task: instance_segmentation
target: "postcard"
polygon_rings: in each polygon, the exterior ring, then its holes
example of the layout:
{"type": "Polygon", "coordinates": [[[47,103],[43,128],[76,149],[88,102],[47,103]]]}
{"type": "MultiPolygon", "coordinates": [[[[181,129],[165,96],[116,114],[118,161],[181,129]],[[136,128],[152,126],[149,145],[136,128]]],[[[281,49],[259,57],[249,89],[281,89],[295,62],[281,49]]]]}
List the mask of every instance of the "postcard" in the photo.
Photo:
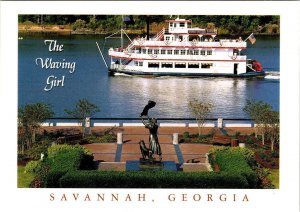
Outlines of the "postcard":
{"type": "Polygon", "coordinates": [[[199,211],[198,210],[214,211],[221,208],[226,211],[262,209],[284,209],[288,204],[293,211],[299,210],[299,41],[299,14],[297,10],[298,2],[174,2],[170,1],[162,2],[111,1],[103,2],[1,2],[1,98],[3,93],[2,129],[6,129],[3,141],[9,141],[2,158],[6,174],[1,178],[4,190],[2,196],[5,208],[40,210],[76,210],[97,209],[101,210],[126,209],[133,211],[163,209],[199,211]]]}

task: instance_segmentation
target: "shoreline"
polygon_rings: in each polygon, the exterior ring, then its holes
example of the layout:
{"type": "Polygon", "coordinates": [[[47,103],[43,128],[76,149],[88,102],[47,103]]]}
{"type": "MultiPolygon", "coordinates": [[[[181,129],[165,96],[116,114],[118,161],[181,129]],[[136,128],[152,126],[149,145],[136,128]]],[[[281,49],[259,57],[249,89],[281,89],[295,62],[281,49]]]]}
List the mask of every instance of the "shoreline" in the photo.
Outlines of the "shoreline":
{"type": "MultiPolygon", "coordinates": [[[[95,30],[95,31],[88,29],[81,30],[79,31],[75,30],[75,31],[72,29],[70,25],[48,25],[44,26],[34,25],[30,26],[22,24],[18,24],[18,33],[21,34],[27,35],[34,34],[47,34],[68,35],[106,35],[111,34],[117,31],[119,29],[109,31],[105,31],[95,30]]],[[[130,35],[141,35],[146,33],[146,29],[139,29],[131,30],[125,29],[126,33],[130,35]]],[[[253,33],[257,36],[266,36],[279,37],[281,33],[253,33]]],[[[217,35],[221,36],[248,36],[249,32],[241,34],[223,34],[221,33],[217,35]]],[[[159,32],[159,30],[151,30],[151,36],[152,36],[159,32]]]]}

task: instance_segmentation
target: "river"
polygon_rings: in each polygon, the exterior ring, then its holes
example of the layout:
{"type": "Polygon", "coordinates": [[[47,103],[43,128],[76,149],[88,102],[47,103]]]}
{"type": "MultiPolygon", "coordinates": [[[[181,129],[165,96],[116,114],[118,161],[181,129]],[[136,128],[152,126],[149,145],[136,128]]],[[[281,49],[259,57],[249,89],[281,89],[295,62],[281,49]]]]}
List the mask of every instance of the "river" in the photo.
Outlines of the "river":
{"type": "MultiPolygon", "coordinates": [[[[56,117],[68,117],[63,109],[72,109],[79,99],[85,98],[100,107],[100,111],[93,117],[102,118],[137,118],[147,103],[149,99],[156,101],[156,107],[150,111],[150,115],[160,118],[188,118],[193,117],[188,108],[189,101],[196,99],[212,102],[214,107],[211,118],[249,118],[243,111],[247,99],[261,100],[272,105],[273,109],[279,112],[279,93],[280,81],[268,79],[243,79],[221,78],[190,78],[168,77],[149,78],[137,77],[109,77],[105,66],[101,58],[96,45],[96,41],[105,46],[105,55],[109,46],[116,46],[118,41],[114,38],[105,42],[103,36],[97,35],[74,35],[68,36],[46,35],[22,35],[23,39],[19,40],[18,83],[18,101],[19,107],[30,103],[43,102],[51,105],[56,117]],[[43,68],[40,61],[48,59],[59,62],[69,62],[74,64],[74,68],[43,68]],[[48,91],[44,90],[49,76],[53,76],[52,79],[63,79],[63,86],[54,87],[48,91]],[[60,51],[49,51],[49,45],[45,45],[44,40],[56,40],[58,44],[64,45],[60,51]]],[[[254,45],[248,44],[248,49],[243,52],[250,58],[259,60],[266,71],[279,71],[279,37],[256,37],[257,41],[254,45]]]]}

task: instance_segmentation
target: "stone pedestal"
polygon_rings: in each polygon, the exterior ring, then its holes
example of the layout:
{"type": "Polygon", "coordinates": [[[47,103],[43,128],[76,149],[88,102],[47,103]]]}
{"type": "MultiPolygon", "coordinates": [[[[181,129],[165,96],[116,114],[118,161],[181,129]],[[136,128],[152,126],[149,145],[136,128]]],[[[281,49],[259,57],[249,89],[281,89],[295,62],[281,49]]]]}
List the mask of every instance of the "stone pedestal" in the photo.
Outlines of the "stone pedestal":
{"type": "Polygon", "coordinates": [[[173,144],[176,145],[178,144],[178,133],[173,133],[173,144]]]}
{"type": "Polygon", "coordinates": [[[84,124],[85,128],[83,129],[85,129],[84,134],[91,134],[90,119],[90,117],[86,117],[85,122],[85,126],[84,124]]]}
{"type": "Polygon", "coordinates": [[[123,142],[123,133],[122,132],[118,132],[117,135],[117,144],[122,144],[123,142]]]}
{"type": "Polygon", "coordinates": [[[219,128],[223,128],[223,118],[218,118],[217,123],[217,127],[219,128]]]}

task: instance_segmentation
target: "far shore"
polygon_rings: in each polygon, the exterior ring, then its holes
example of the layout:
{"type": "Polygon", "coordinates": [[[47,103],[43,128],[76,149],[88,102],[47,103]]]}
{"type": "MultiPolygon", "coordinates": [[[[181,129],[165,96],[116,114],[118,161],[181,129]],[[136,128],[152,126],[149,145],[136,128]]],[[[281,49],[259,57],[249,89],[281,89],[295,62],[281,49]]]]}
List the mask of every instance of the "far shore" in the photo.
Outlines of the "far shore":
{"type": "MultiPolygon", "coordinates": [[[[94,30],[88,29],[77,30],[73,30],[71,25],[43,25],[45,26],[37,25],[30,25],[30,26],[23,24],[19,24],[18,26],[18,30],[19,34],[48,34],[69,35],[105,35],[113,33],[119,30],[116,30],[106,31],[98,29],[94,30]]],[[[146,29],[125,29],[125,30],[127,34],[140,35],[146,34],[146,29]]],[[[278,36],[281,34],[277,33],[255,33],[256,35],[261,36],[278,36]]],[[[156,26],[154,29],[151,29],[151,34],[153,35],[159,32],[160,28],[159,30],[156,26]]],[[[223,34],[219,33],[219,35],[224,36],[236,36],[238,35],[233,35],[223,34]]],[[[244,33],[244,35],[249,35],[248,31],[247,33],[244,33]]]]}

